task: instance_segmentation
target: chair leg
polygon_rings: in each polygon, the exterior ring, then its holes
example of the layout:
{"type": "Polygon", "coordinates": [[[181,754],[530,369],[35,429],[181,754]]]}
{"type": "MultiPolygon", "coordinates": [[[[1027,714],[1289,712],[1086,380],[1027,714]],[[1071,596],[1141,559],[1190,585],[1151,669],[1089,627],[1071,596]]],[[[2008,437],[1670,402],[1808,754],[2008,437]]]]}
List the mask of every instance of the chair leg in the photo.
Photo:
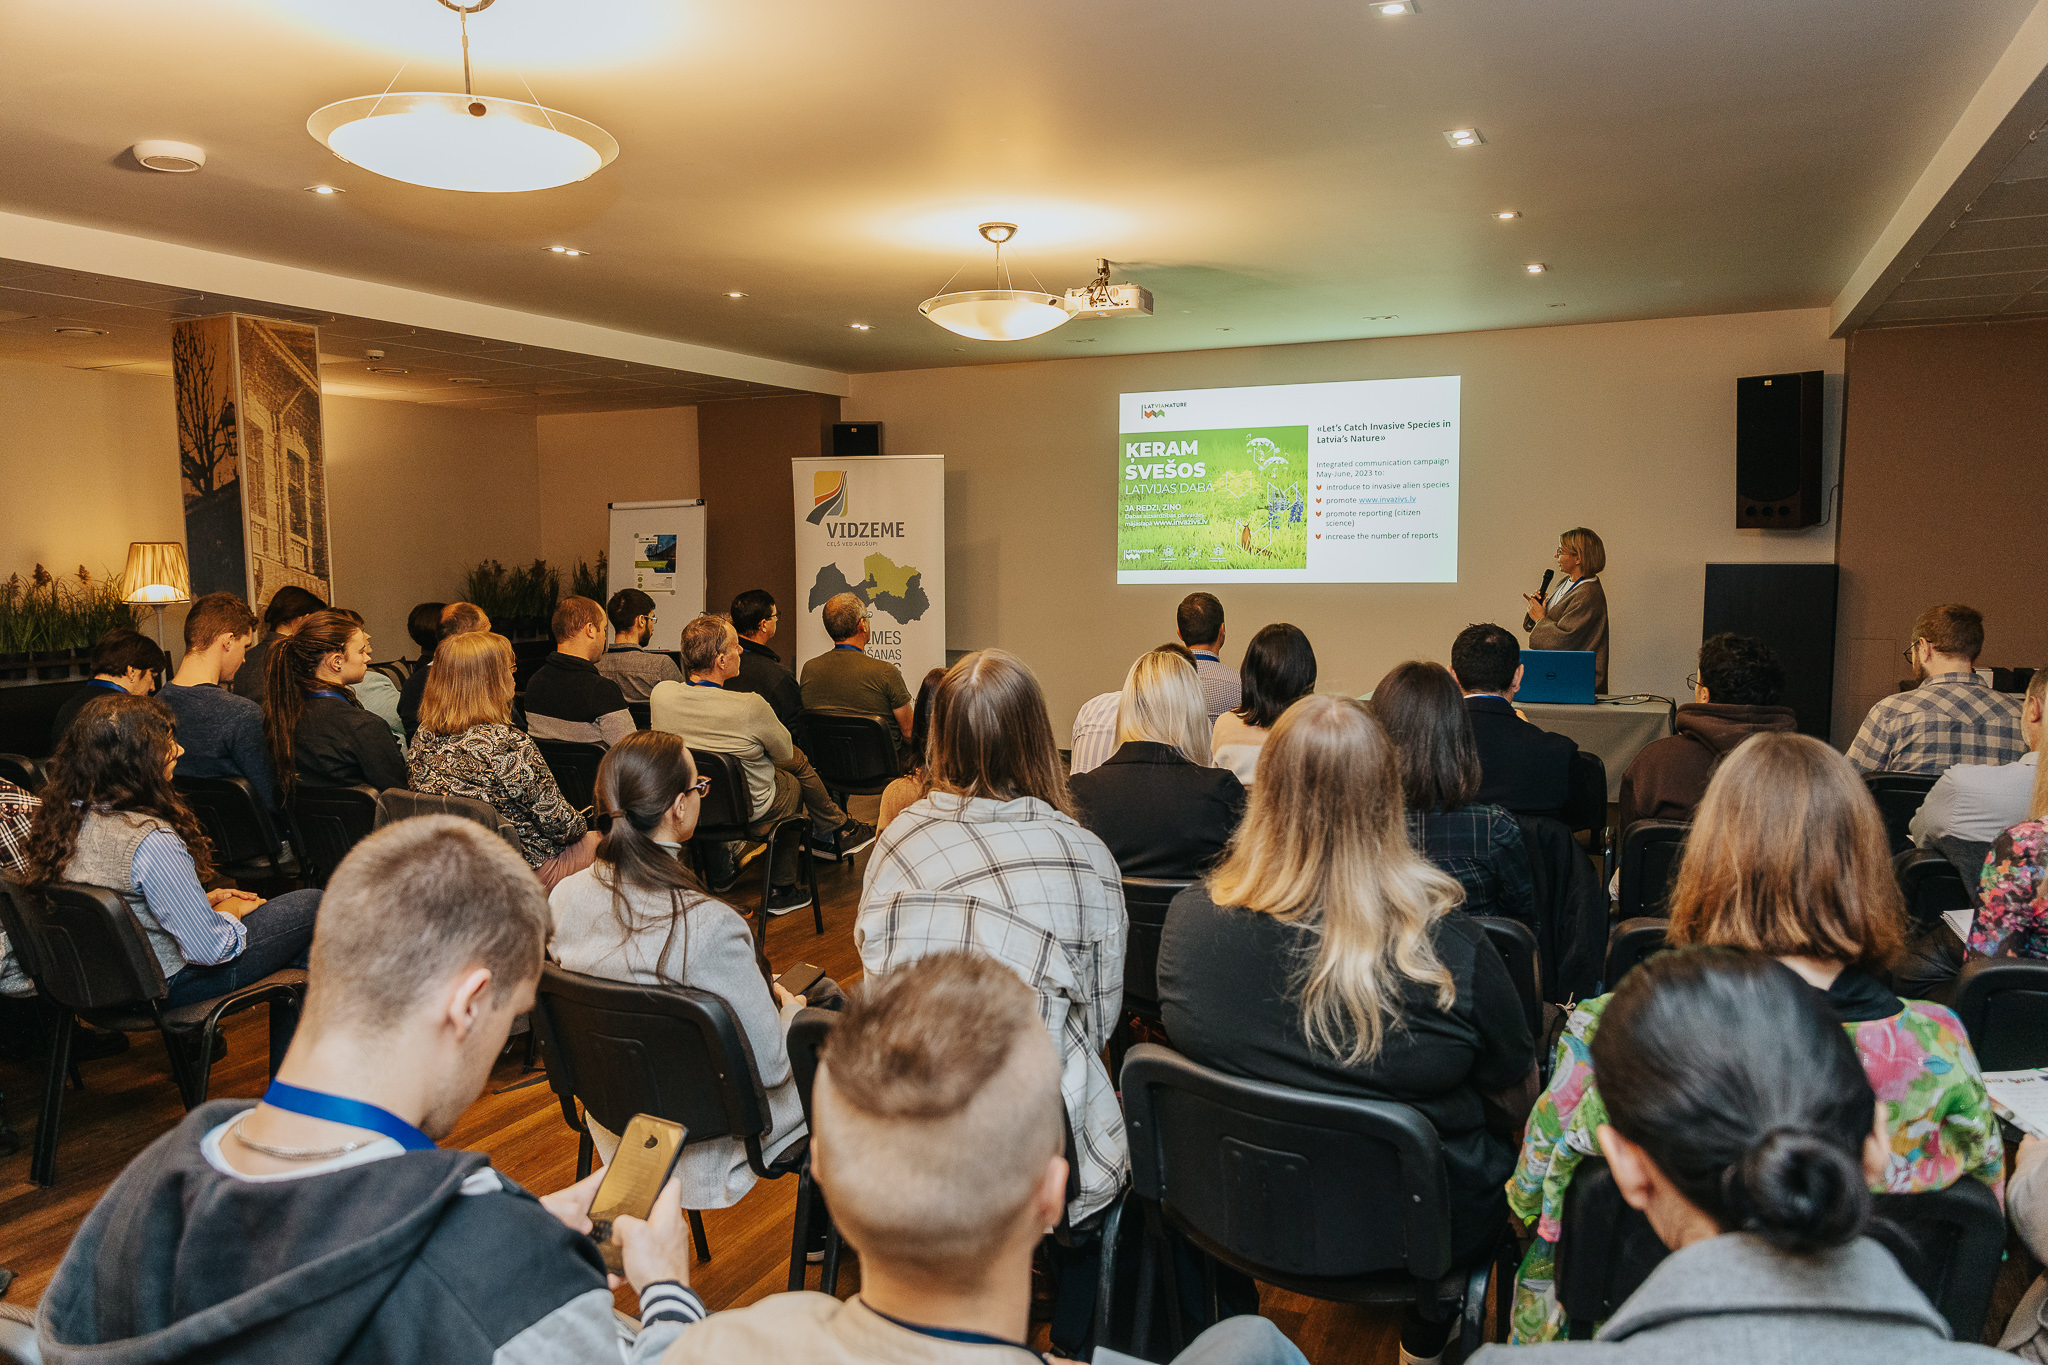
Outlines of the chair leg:
{"type": "Polygon", "coordinates": [[[831,1222],[828,1211],[828,1230],[820,1286],[822,1292],[835,1297],[838,1283],[844,1242],[835,1224],[831,1222]]]}
{"type": "Polygon", "coordinates": [[[699,1262],[708,1262],[711,1258],[706,1232],[699,1210],[689,1210],[688,1216],[699,1262]]]}
{"type": "Polygon", "coordinates": [[[75,1030],[75,1017],[68,1011],[53,1011],[51,1019],[51,1050],[46,1077],[43,1110],[36,1130],[30,1177],[32,1184],[47,1187],[55,1184],[55,1164],[63,1089],[70,1064],[70,1053],[75,1030]]]}
{"type": "Polygon", "coordinates": [[[817,871],[817,861],[809,851],[807,835],[799,832],[799,853],[802,859],[812,903],[816,935],[823,936],[822,899],[819,890],[817,871]]]}
{"type": "Polygon", "coordinates": [[[587,1127],[580,1133],[577,1163],[577,1179],[581,1180],[589,1175],[594,1166],[594,1144],[587,1127]]]}
{"type": "Polygon", "coordinates": [[[787,1290],[791,1292],[802,1290],[805,1285],[808,1246],[810,1238],[810,1215],[812,1180],[807,1161],[800,1173],[797,1187],[795,1215],[793,1221],[787,1290]]]}
{"type": "Polygon", "coordinates": [[[1112,1322],[1111,1302],[1116,1280],[1117,1259],[1123,1200],[1110,1205],[1101,1226],[1101,1244],[1093,1341],[1097,1347],[1113,1346],[1110,1335],[1112,1322]]]}
{"type": "Polygon", "coordinates": [[[1149,1204],[1141,1205],[1140,1256],[1133,1312],[1131,1353],[1141,1359],[1150,1359],[1148,1352],[1159,1266],[1160,1245],[1157,1237],[1153,1212],[1149,1204]]]}

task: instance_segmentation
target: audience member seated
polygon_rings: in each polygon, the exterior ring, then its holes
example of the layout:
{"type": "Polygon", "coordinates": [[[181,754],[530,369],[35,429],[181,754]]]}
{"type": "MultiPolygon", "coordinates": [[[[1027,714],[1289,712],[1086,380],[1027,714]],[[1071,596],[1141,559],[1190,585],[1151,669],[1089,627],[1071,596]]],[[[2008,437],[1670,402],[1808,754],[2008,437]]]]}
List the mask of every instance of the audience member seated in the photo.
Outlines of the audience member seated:
{"type": "Polygon", "coordinates": [[[1241,704],[1215,717],[1210,746],[1216,764],[1233,772],[1245,787],[1253,786],[1261,747],[1282,713],[1297,700],[1313,693],[1317,676],[1317,661],[1308,639],[1300,629],[1284,622],[1262,627],[1247,647],[1241,669],[1241,704]]]}
{"type": "Polygon", "coordinates": [[[386,725],[359,705],[349,689],[364,677],[371,655],[370,636],[345,615],[323,610],[301,621],[290,635],[280,637],[269,652],[268,666],[273,675],[264,703],[264,732],[272,768],[287,799],[298,782],[321,786],[367,785],[381,790],[408,786],[406,759],[386,725]]]}
{"type": "Polygon", "coordinates": [[[526,858],[547,889],[590,864],[598,838],[563,795],[533,740],[509,723],[515,661],[509,641],[493,633],[469,633],[442,642],[422,701],[419,726],[408,760],[409,786],[420,793],[473,798],[494,806],[516,829],[526,858]]]}
{"type": "Polygon", "coordinates": [[[625,588],[614,594],[604,610],[614,632],[614,641],[596,661],[598,671],[618,685],[627,702],[647,702],[654,686],[663,681],[681,682],[683,676],[675,660],[668,653],[647,647],[656,613],[652,597],[637,588],[625,588]]]}
{"type": "MultiPolygon", "coordinates": [[[[399,713],[400,689],[382,672],[374,668],[366,668],[364,675],[353,687],[357,702],[367,711],[385,723],[402,750],[408,738],[405,725],[399,713]]],[[[366,625],[363,615],[351,609],[335,608],[334,610],[361,628],[366,625]]]]}
{"type": "Polygon", "coordinates": [[[1909,830],[1916,843],[1926,847],[1945,837],[1972,843],[1991,842],[2005,830],[2029,818],[2027,813],[2035,784],[2043,724],[2044,698],[2048,698],[2048,668],[2035,669],[2022,704],[2022,736],[2028,752],[2010,764],[1965,763],[1952,766],[1938,779],[1911,820],[1909,830]]]}
{"type": "Polygon", "coordinates": [[[1219,859],[1244,813],[1245,790],[1234,774],[1210,764],[1208,719],[1202,681],[1181,650],[1158,649],[1141,656],[1130,669],[1121,696],[1116,751],[1100,768],[1069,779],[1078,819],[1102,839],[1125,876],[1194,881],[1219,859]]]}
{"type": "Polygon", "coordinates": [[[1753,734],[1791,732],[1797,728],[1796,712],[1778,704],[1785,673],[1774,651],[1759,640],[1724,632],[1702,642],[1693,679],[1695,699],[1676,708],[1674,734],[1645,746],[1627,768],[1619,790],[1620,831],[1643,819],[1690,821],[1715,768],[1729,752],[1753,734]]]}
{"type": "Polygon", "coordinates": [[[1470,625],[1455,638],[1450,667],[1463,692],[1481,764],[1481,783],[1474,799],[1525,816],[1560,818],[1570,796],[1570,769],[1578,745],[1567,736],[1547,732],[1527,721],[1512,704],[1522,678],[1519,638],[1498,624],[1470,625]]]}
{"type": "Polygon", "coordinates": [[[1531,861],[1517,819],[1500,806],[1473,802],[1481,780],[1480,762],[1466,706],[1455,678],[1440,664],[1412,661],[1397,666],[1375,688],[1369,709],[1384,728],[1398,759],[1407,830],[1412,844],[1430,863],[1457,879],[1465,891],[1461,908],[1469,914],[1506,916],[1533,924],[1535,911],[1531,861]]]}
{"type": "MultiPolygon", "coordinates": [[[[1877,979],[1900,950],[1906,920],[1880,815],[1844,756],[1814,738],[1782,732],[1755,736],[1725,758],[1699,807],[1672,895],[1669,941],[1674,946],[1720,945],[1770,954],[1792,969],[1843,1023],[1882,1099],[1892,1156],[1877,1188],[1895,1193],[1940,1189],[1968,1176],[2001,1187],[2004,1157],[1998,1129],[1967,1037],[1953,1012],[1924,1000],[1903,1001],[1877,979]]],[[[1567,1325],[1553,1295],[1552,1270],[1559,1218],[1573,1173],[1582,1157],[1600,1150],[1596,1133],[1606,1111],[1596,1079],[1596,1030],[1613,996],[1602,996],[1578,1006],[1559,1041],[1551,1081],[1532,1113],[1508,1199],[1517,1217],[1534,1224],[1535,1239],[1523,1261],[1513,1313],[1518,1343],[1561,1338],[1567,1325]]]]}
{"type": "Polygon", "coordinates": [[[244,667],[237,671],[231,681],[237,694],[260,704],[264,703],[269,682],[269,655],[275,642],[294,634],[312,614],[326,610],[327,604],[313,593],[292,584],[278,589],[267,604],[262,618],[264,633],[260,641],[248,650],[244,667]]]}
{"type": "MultiPolygon", "coordinates": [[[[0,779],[0,869],[18,875],[25,871],[31,828],[41,802],[35,795],[4,779],[0,779]]],[[[0,997],[31,997],[34,993],[32,984],[12,952],[5,933],[0,931],[0,997]]]]}
{"type": "MultiPolygon", "coordinates": [[[[1029,1346],[1033,1260],[1045,1230],[1060,1217],[1066,1187],[1059,1057],[1047,1042],[1029,991],[987,958],[944,953],[867,981],[833,1032],[815,1083],[812,1167],[841,1232],[860,1257],[860,1293],[843,1301],[816,1292],[784,1293],[710,1316],[683,1330],[664,1358],[666,1365],[727,1365],[756,1361],[830,1362],[834,1365],[958,1365],[1041,1357],[1029,1346]]],[[[1265,1319],[1242,1315],[1213,1326],[1176,1357],[1176,1365],[1305,1365],[1302,1355],[1265,1319]]],[[[643,1226],[653,1246],[687,1231],[635,1224],[622,1240],[630,1271],[643,1226]]]]}
{"type": "Polygon", "coordinates": [[[902,811],[923,798],[929,791],[927,754],[932,698],[947,669],[935,667],[928,671],[920,685],[914,707],[909,769],[905,774],[891,781],[881,794],[877,830],[884,830],[902,811]]]}
{"type": "Polygon", "coordinates": [[[1930,607],[1916,620],[1906,655],[1919,682],[1915,689],[1883,697],[1867,713],[1847,756],[1863,772],[1941,773],[1958,764],[2004,765],[2016,762],[2028,752],[2019,700],[1988,687],[1973,671],[1984,640],[1983,616],[1970,606],[1951,603],[1930,607]]]}
{"type": "Polygon", "coordinates": [[[1997,835],[1980,876],[1978,907],[1968,945],[1973,952],[1988,955],[2004,954],[2032,958],[2048,958],[2048,850],[2048,776],[2038,769],[2023,820],[1997,835]]]}
{"type": "Polygon", "coordinates": [[[637,729],[618,684],[600,672],[595,663],[605,649],[605,619],[602,609],[591,599],[572,595],[561,600],[552,619],[552,632],[556,647],[528,681],[523,704],[529,734],[534,738],[611,745],[637,729]]]}
{"type": "Polygon", "coordinates": [[[852,592],[837,594],[826,602],[820,616],[834,645],[827,652],[804,663],[799,690],[805,709],[875,715],[885,721],[893,720],[903,742],[908,742],[914,717],[911,695],[899,669],[892,663],[869,656],[864,652],[870,636],[869,610],[852,592]]]}
{"type": "MultiPolygon", "coordinates": [[[[1095,696],[1080,707],[1073,724],[1068,769],[1069,779],[1100,767],[1118,747],[1118,719],[1123,693],[1120,689],[1095,696]]],[[[1180,643],[1175,642],[1157,647],[1183,658],[1192,666],[1198,666],[1197,656],[1180,643]]],[[[1215,716],[1208,716],[1205,724],[1213,729],[1215,716]]],[[[1237,674],[1232,670],[1233,685],[1237,686],[1237,674]]],[[[1207,700],[1205,684],[1205,716],[1207,700]]]]}
{"type": "MultiPolygon", "coordinates": [[[[2048,1141],[2029,1135],[2022,1139],[2014,1156],[2006,1203],[2012,1226],[2038,1263],[2048,1251],[2048,1141]]],[[[2037,1275],[2011,1314],[1997,1349],[2033,1363],[2048,1359],[2048,1275],[2037,1275]]]]}
{"type": "Polygon", "coordinates": [[[261,1101],[215,1100],[193,1111],[133,1160],[81,1226],[40,1305],[44,1359],[194,1359],[256,1365],[320,1350],[346,1359],[480,1365],[508,1362],[649,1362],[702,1307],[686,1292],[688,1231],[671,1188],[658,1203],[657,1226],[682,1225],[658,1270],[644,1241],[627,1268],[640,1297],[639,1341],[621,1321],[588,1233],[588,1210],[602,1172],[541,1201],[492,1170],[485,1154],[436,1148],[483,1090],[516,1016],[532,1008],[549,921],[545,897],[529,870],[496,835],[458,817],[408,819],[374,834],[350,853],[330,882],[314,941],[304,1016],[279,1073],[261,1101]]]}
{"type": "MultiPolygon", "coordinates": [[[[597,805],[612,817],[593,864],[558,883],[549,899],[555,925],[551,953],[565,969],[614,980],[690,988],[715,994],[730,1007],[747,1040],[768,1099],[771,1130],[761,1143],[762,1158],[773,1163],[808,1132],[784,1036],[796,1013],[808,1003],[836,1006],[844,1001],[835,983],[824,981],[807,996],[793,996],[763,979],[750,926],[736,911],[707,895],[680,856],[696,825],[704,787],[679,736],[649,730],[628,736],[606,754],[598,770],[597,805]]],[[[686,1146],[676,1171],[686,1209],[724,1208],[740,1201],[756,1182],[740,1138],[724,1137],[686,1146]]],[[[619,1137],[586,1115],[598,1156],[609,1163],[619,1137]]]]}
{"type": "MultiPolygon", "coordinates": [[[[678,735],[692,748],[736,756],[747,776],[751,805],[750,814],[763,838],[774,823],[807,810],[810,819],[810,844],[820,857],[848,857],[874,843],[875,829],[846,815],[832,799],[808,761],[760,694],[728,691],[721,684],[737,674],[741,650],[733,626],[722,618],[703,614],[684,627],[681,640],[688,682],[666,682],[656,686],[651,704],[652,728],[678,735]]],[[[803,849],[786,840],[775,849],[769,911],[778,915],[810,905],[810,893],[798,880],[803,849]]]]}
{"type": "Polygon", "coordinates": [[[1242,703],[1241,677],[1238,670],[1222,662],[1220,656],[1226,634],[1224,610],[1218,597],[1205,592],[1197,592],[1186,597],[1177,608],[1177,629],[1180,640],[1190,653],[1203,686],[1206,718],[1212,726],[1221,714],[1237,709],[1242,703]]]}
{"type": "Polygon", "coordinates": [[[1079,1191],[1068,1207],[1075,1226],[1106,1208],[1121,1192],[1128,1168],[1122,1113],[1102,1055],[1121,1007],[1126,929],[1120,870],[1102,841],[1077,821],[1037,681],[1019,659],[999,649],[972,652],[949,669],[935,691],[926,761],[930,793],[899,814],[871,857],[853,936],[867,974],[881,974],[932,953],[969,946],[1004,963],[1038,994],[1039,1014],[1061,1053],[1061,1089],[1076,1148],[1079,1191]]]}
{"type": "Polygon", "coordinates": [[[170,986],[165,1006],[173,1008],[227,994],[286,966],[304,966],[320,898],[319,890],[298,890],[267,901],[243,891],[202,889],[213,876],[209,844],[195,816],[171,783],[178,754],[173,713],[157,700],[123,695],[99,698],[85,708],[49,763],[49,774],[30,830],[24,878],[35,886],[64,881],[110,888],[130,906],[170,986]]]}
{"type": "Polygon", "coordinates": [[[730,611],[732,623],[739,636],[742,652],[739,673],[725,683],[726,690],[757,693],[765,698],[778,719],[796,740],[803,738],[800,719],[804,704],[798,681],[771,646],[780,626],[776,600],[764,589],[751,589],[734,596],[730,611]]]}
{"type": "Polygon", "coordinates": [[[399,712],[408,740],[417,729],[419,706],[439,642],[458,634],[491,630],[490,618],[481,609],[466,601],[447,604],[424,603],[415,607],[408,619],[408,632],[423,651],[401,687],[399,712]],[[433,625],[429,626],[425,617],[432,612],[433,625]]]}
{"type": "Polygon", "coordinates": [[[167,655],[157,644],[133,629],[116,628],[103,635],[90,653],[92,675],[85,685],[61,706],[53,721],[50,742],[53,751],[61,742],[81,708],[91,699],[110,694],[148,696],[157,688],[168,665],[167,655]]]}
{"type": "MultiPolygon", "coordinates": [[[[1398,760],[1385,734],[1363,704],[1342,696],[1301,700],[1274,725],[1241,827],[1222,866],[1174,899],[1159,947],[1158,980],[1164,1024],[1176,1047],[1197,1062],[1232,1074],[1307,1090],[1412,1104],[1432,1123],[1442,1140],[1452,1219],[1452,1258],[1467,1261],[1501,1234],[1503,1182],[1514,1165],[1511,1145],[1487,1131],[1481,1096],[1533,1084],[1535,1047],[1512,980],[1483,929],[1458,910],[1460,884],[1416,855],[1404,825],[1398,760]]],[[[1402,1326],[1402,1357],[1428,1361],[1440,1356],[1453,1323],[1430,1323],[1411,1307],[1402,1326]]]]}
{"type": "Polygon", "coordinates": [[[243,667],[257,621],[244,600],[228,592],[203,595],[189,610],[184,627],[185,652],[173,677],[157,696],[174,713],[182,752],[175,775],[185,778],[241,777],[249,782],[264,808],[277,808],[276,785],[264,739],[263,707],[225,686],[243,667]]]}
{"type": "MultiPolygon", "coordinates": [[[[1590,1343],[1552,1347],[1533,1358],[1750,1365],[1760,1362],[2000,1360],[1980,1345],[1950,1343],[1948,1325],[1883,1246],[1863,1235],[1874,1213],[1869,1187],[1883,1188],[1891,1158],[1881,1106],[1886,1079],[1868,1076],[1825,1001],[1793,972],[1767,958],[1725,949],[1696,949],[1655,957],[1633,971],[1615,994],[1591,1053],[1602,1080],[1605,1116],[1593,1133],[1623,1200],[1642,1213],[1671,1252],[1590,1343]]],[[[1482,1360],[1521,1354],[1488,1350],[1482,1360]]]]}

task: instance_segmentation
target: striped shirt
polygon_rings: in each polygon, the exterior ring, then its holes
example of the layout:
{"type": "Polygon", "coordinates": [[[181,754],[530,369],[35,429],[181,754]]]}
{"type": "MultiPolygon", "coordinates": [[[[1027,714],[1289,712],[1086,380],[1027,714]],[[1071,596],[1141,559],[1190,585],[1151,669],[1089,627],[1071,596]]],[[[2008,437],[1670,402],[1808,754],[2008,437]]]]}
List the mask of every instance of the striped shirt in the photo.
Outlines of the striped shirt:
{"type": "Polygon", "coordinates": [[[1108,692],[1092,698],[1081,707],[1074,721],[1070,754],[1069,775],[1076,775],[1094,770],[1107,761],[1117,747],[1116,734],[1121,692],[1108,692]]]}
{"type": "Polygon", "coordinates": [[[132,863],[132,879],[159,926],[174,938],[188,965],[219,965],[238,957],[246,946],[247,929],[240,919],[214,909],[198,880],[195,865],[187,847],[174,831],[162,827],[147,834],[136,847],[132,863]]]}
{"type": "Polygon", "coordinates": [[[882,835],[871,855],[854,937],[866,972],[874,975],[934,953],[966,949],[982,951],[1009,966],[1038,996],[1039,1014],[1062,1055],[1062,1096],[1074,1142],[1079,1193],[1069,1205],[1069,1219],[1076,1224],[1115,1201],[1129,1169],[1122,1111],[1101,1055],[1122,1008],[1126,918],[1119,867],[1099,837],[1034,797],[1000,801],[935,792],[904,810],[882,835]]]}
{"type": "Polygon", "coordinates": [[[2029,751],[2022,729],[2021,698],[1992,690],[1972,673],[1947,673],[1926,678],[1915,689],[1885,697],[1871,708],[1848,753],[1851,763],[1861,771],[1940,773],[1957,764],[2005,764],[2015,762],[2029,751]]]}

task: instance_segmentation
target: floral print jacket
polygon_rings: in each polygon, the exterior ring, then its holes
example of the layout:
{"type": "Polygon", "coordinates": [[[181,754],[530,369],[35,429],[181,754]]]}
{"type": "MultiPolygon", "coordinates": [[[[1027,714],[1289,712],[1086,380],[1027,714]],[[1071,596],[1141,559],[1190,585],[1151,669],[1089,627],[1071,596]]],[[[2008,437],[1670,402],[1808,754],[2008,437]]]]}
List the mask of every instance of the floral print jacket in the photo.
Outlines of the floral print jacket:
{"type": "Polygon", "coordinates": [[[485,723],[452,736],[419,729],[411,746],[408,761],[411,790],[425,794],[463,796],[484,801],[496,807],[517,829],[528,864],[537,867],[586,834],[587,823],[562,794],[537,747],[526,734],[506,724],[485,723]]]}
{"type": "Polygon", "coordinates": [[[1993,844],[1980,877],[1980,908],[1975,917],[1968,945],[1972,952],[1988,955],[1997,953],[2002,945],[2019,957],[2048,958],[2048,821],[2029,821],[2004,831],[1993,844]]]}

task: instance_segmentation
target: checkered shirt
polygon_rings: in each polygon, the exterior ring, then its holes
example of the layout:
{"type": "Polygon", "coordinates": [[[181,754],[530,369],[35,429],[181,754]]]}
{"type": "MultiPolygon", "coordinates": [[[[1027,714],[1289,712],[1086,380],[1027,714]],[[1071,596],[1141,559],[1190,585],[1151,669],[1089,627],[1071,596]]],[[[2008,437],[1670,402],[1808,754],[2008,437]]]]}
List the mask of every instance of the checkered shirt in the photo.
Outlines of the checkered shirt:
{"type": "Polygon", "coordinates": [[[1411,844],[1431,864],[1456,878],[1466,891],[1462,908],[1471,914],[1504,916],[1535,924],[1534,890],[1529,856],[1517,820],[1501,806],[1475,803],[1445,812],[1424,813],[1410,808],[1405,815],[1411,844]]]}
{"type": "Polygon", "coordinates": [[[1993,691],[1972,673],[1947,673],[1924,679],[1916,689],[1883,698],[1869,710],[1847,757],[1861,771],[1940,773],[1957,764],[2003,764],[2015,762],[2029,751],[2022,730],[2021,698],[1993,691]]]}
{"type": "Polygon", "coordinates": [[[1121,1010],[1127,921],[1118,866],[1099,837],[1034,797],[1000,801],[935,792],[909,807],[891,823],[871,854],[854,936],[866,972],[876,974],[936,952],[976,948],[1008,965],[1037,994],[1039,1012],[1062,1057],[1062,1096],[1074,1138],[1079,1193],[1069,1204],[1070,1221],[1077,1223],[1114,1202],[1129,1170],[1122,1111],[1101,1055],[1121,1010]]]}
{"type": "MultiPolygon", "coordinates": [[[[17,873],[22,870],[27,856],[30,825],[40,804],[38,798],[14,784],[0,780],[0,868],[17,873]]],[[[0,995],[17,996],[33,994],[33,989],[11,952],[6,935],[0,931],[0,995]]]]}

